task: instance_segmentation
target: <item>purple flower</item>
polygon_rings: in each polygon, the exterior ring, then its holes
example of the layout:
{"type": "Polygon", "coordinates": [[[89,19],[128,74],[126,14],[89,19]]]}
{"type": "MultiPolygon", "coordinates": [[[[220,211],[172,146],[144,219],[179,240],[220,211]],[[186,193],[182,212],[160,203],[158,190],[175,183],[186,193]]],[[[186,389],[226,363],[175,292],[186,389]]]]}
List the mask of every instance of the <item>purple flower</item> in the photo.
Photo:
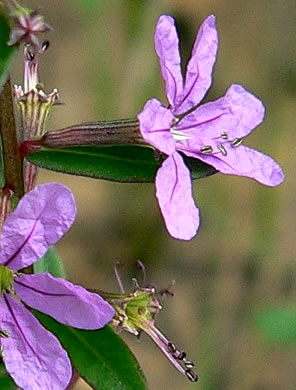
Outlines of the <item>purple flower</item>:
{"type": "Polygon", "coordinates": [[[38,36],[41,33],[47,32],[51,30],[50,26],[44,22],[44,18],[37,11],[33,11],[26,8],[20,6],[14,1],[9,1],[9,5],[11,9],[11,14],[12,18],[15,22],[15,24],[11,30],[9,41],[6,43],[9,45],[13,45],[17,43],[24,42],[33,46],[38,50],[41,46],[39,41],[38,36]]]}
{"type": "Polygon", "coordinates": [[[24,389],[61,390],[66,388],[71,378],[72,370],[70,361],[67,354],[55,336],[42,327],[35,317],[25,307],[21,302],[51,316],[61,323],[71,326],[84,329],[97,329],[103,327],[111,320],[115,313],[113,308],[99,296],[88,291],[65,280],[53,277],[49,273],[35,274],[22,274],[15,271],[31,265],[46,253],[47,249],[58,241],[70,227],[74,220],[76,212],[75,202],[72,193],[66,187],[55,183],[42,185],[27,193],[19,203],[17,208],[5,221],[2,232],[2,246],[0,264],[0,344],[5,367],[18,386],[24,389]]]}
{"type": "Polygon", "coordinates": [[[284,180],[283,172],[277,163],[269,157],[255,150],[241,145],[244,137],[264,120],[264,107],[259,99],[239,85],[231,85],[224,96],[215,101],[196,107],[208,91],[212,81],[212,70],[215,62],[218,44],[218,36],[213,15],[209,16],[202,24],[193,47],[191,58],[188,63],[185,81],[183,81],[181,70],[178,38],[173,19],[166,15],[159,17],[155,34],[155,45],[166,87],[166,94],[170,106],[166,107],[156,99],[149,100],[138,117],[143,138],[157,149],[168,156],[156,174],[156,194],[169,233],[175,238],[189,240],[196,234],[199,224],[199,212],[193,200],[190,173],[184,162],[180,152],[203,161],[212,166],[222,173],[250,177],[265,185],[276,186],[284,180]]]}

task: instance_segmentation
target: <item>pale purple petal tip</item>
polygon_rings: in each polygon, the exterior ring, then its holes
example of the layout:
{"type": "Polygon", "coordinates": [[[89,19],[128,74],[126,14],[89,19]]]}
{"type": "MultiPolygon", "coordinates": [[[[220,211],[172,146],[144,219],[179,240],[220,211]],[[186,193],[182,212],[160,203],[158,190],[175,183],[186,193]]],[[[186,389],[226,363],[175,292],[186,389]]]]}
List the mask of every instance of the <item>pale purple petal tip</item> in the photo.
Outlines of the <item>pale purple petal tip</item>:
{"type": "Polygon", "coordinates": [[[102,299],[99,295],[89,292],[81,286],[75,285],[63,279],[53,277],[49,274],[23,275],[15,280],[15,290],[17,295],[28,305],[38,310],[55,318],[57,321],[70,326],[83,329],[97,329],[101,328],[111,321],[115,313],[113,307],[108,303],[102,299]]]}
{"type": "Polygon", "coordinates": [[[231,147],[227,148],[227,156],[222,156],[216,157],[212,155],[199,155],[199,159],[211,165],[219,171],[225,174],[235,175],[248,177],[254,179],[264,185],[273,187],[279,185],[285,178],[284,174],[280,166],[270,157],[254,149],[243,146],[240,146],[236,148],[231,147]]]}
{"type": "Polygon", "coordinates": [[[164,107],[159,101],[155,99],[150,99],[145,105],[142,111],[138,116],[140,126],[140,130],[143,137],[146,142],[154,146],[158,150],[164,153],[169,155],[174,152],[175,148],[175,141],[172,135],[171,136],[170,128],[172,125],[174,117],[170,110],[164,107]]]}
{"type": "Polygon", "coordinates": [[[6,294],[0,301],[1,323],[1,328],[7,331],[9,336],[6,338],[1,338],[1,344],[3,348],[5,357],[4,362],[6,368],[8,372],[12,377],[17,385],[24,390],[65,390],[72,376],[72,367],[66,351],[64,350],[55,336],[41,326],[37,320],[23,305],[6,294]]]}
{"type": "Polygon", "coordinates": [[[29,266],[43,256],[49,247],[57,242],[71,226],[75,218],[76,212],[76,206],[73,194],[69,189],[62,185],[57,183],[48,183],[37,187],[25,195],[20,201],[16,209],[7,219],[4,224],[2,232],[2,252],[1,263],[12,269],[17,270],[29,266]]]}
{"type": "Polygon", "coordinates": [[[210,15],[202,24],[199,30],[193,47],[192,54],[187,66],[186,79],[182,95],[175,105],[174,110],[175,114],[181,114],[186,112],[192,108],[198,105],[205,95],[212,83],[212,73],[216,58],[218,47],[218,32],[216,28],[215,19],[215,15],[210,15]]]}
{"type": "Polygon", "coordinates": [[[199,226],[199,211],[194,202],[192,195],[192,190],[190,174],[181,157],[178,153],[174,153],[163,162],[162,167],[158,170],[156,178],[156,194],[165,222],[167,229],[171,236],[178,239],[189,240],[195,236],[199,226]]]}
{"type": "Polygon", "coordinates": [[[181,62],[179,51],[179,41],[174,20],[172,17],[166,15],[162,15],[157,22],[155,34],[155,49],[159,58],[160,65],[162,74],[166,84],[166,95],[171,106],[174,107],[182,92],[183,88],[183,81],[180,64],[181,62]]]}
{"type": "Polygon", "coordinates": [[[247,90],[243,86],[236,84],[232,84],[229,88],[226,93],[225,98],[225,104],[229,109],[232,115],[237,118],[238,121],[237,130],[235,134],[236,137],[243,137],[247,135],[260,124],[263,122],[264,117],[265,113],[265,109],[262,101],[253,94],[247,90]]]}

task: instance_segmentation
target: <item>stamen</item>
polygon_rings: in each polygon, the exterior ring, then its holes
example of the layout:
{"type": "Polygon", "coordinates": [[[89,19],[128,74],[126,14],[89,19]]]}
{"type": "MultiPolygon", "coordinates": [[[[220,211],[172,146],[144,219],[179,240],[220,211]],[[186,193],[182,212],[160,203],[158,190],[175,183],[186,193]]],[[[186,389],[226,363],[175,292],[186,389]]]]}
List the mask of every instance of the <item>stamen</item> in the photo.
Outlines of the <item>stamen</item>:
{"type": "Polygon", "coordinates": [[[195,382],[198,380],[198,376],[191,368],[195,365],[190,360],[186,360],[186,353],[183,351],[179,351],[174,343],[166,339],[166,337],[156,328],[151,323],[145,325],[149,325],[144,328],[144,330],[153,340],[159,348],[163,351],[166,356],[171,362],[179,372],[186,376],[190,381],[195,382]]]}
{"type": "Polygon", "coordinates": [[[227,156],[227,151],[223,145],[221,143],[220,145],[219,143],[218,148],[222,154],[223,156],[227,156]]]}
{"type": "Polygon", "coordinates": [[[0,355],[3,361],[5,360],[4,349],[2,345],[0,345],[0,355]]]}
{"type": "Polygon", "coordinates": [[[186,352],[184,351],[179,352],[178,350],[178,353],[173,356],[178,360],[184,360],[186,357],[186,352]]]}
{"type": "Polygon", "coordinates": [[[189,368],[193,368],[195,366],[194,362],[193,362],[189,360],[184,360],[185,367],[189,369],[189,368]]]}
{"type": "Polygon", "coordinates": [[[118,284],[120,291],[120,292],[124,294],[125,292],[121,278],[119,271],[119,267],[123,265],[118,261],[117,261],[114,267],[114,271],[116,280],[118,284]]]}
{"type": "Polygon", "coordinates": [[[191,369],[187,369],[185,372],[188,379],[193,382],[197,382],[198,380],[199,379],[197,374],[192,370],[191,369]]]}
{"type": "Polygon", "coordinates": [[[159,291],[158,294],[159,294],[161,298],[172,297],[174,297],[174,293],[171,289],[175,284],[175,280],[172,280],[172,281],[168,287],[159,291]]]}
{"type": "Polygon", "coordinates": [[[37,83],[35,88],[36,88],[37,91],[41,91],[44,90],[44,84],[39,82],[40,83],[37,83]]]}
{"type": "Polygon", "coordinates": [[[139,290],[140,288],[140,286],[136,278],[132,278],[132,282],[135,289],[135,290],[139,290]]]}
{"type": "Polygon", "coordinates": [[[0,329],[0,338],[8,338],[9,337],[9,333],[5,330],[4,329],[0,329]]]}
{"type": "Polygon", "coordinates": [[[228,138],[228,134],[226,132],[222,132],[220,136],[221,136],[222,139],[227,140],[228,138]]]}
{"type": "Polygon", "coordinates": [[[35,53],[34,53],[30,50],[29,45],[26,45],[24,50],[25,56],[28,59],[26,60],[33,61],[35,57],[35,53]]]}
{"type": "Polygon", "coordinates": [[[136,268],[140,270],[142,273],[142,285],[146,286],[146,270],[144,264],[139,260],[137,260],[136,264],[136,268]]]}
{"type": "Polygon", "coordinates": [[[241,145],[243,141],[243,138],[235,138],[232,142],[232,146],[235,147],[237,147],[241,145]]]}
{"type": "Polygon", "coordinates": [[[49,46],[50,46],[50,42],[47,40],[48,41],[44,41],[41,47],[41,49],[42,53],[43,53],[48,50],[49,46]]]}
{"type": "Polygon", "coordinates": [[[177,350],[177,348],[175,344],[171,342],[168,342],[168,351],[172,354],[174,354],[177,350]]]}
{"type": "Polygon", "coordinates": [[[205,145],[207,146],[204,146],[200,149],[201,153],[206,154],[211,154],[213,152],[213,148],[209,145],[205,145]]]}

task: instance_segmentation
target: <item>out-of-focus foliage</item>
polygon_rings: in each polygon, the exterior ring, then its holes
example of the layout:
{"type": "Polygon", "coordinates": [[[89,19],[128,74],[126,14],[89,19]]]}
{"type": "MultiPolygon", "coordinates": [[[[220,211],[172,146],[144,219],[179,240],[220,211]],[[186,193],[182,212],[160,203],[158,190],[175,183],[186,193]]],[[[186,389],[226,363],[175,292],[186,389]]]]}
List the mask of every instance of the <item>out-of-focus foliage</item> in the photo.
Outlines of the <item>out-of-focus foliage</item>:
{"type": "Polygon", "coordinates": [[[269,341],[275,343],[294,344],[295,346],[296,340],[296,308],[294,307],[286,308],[288,307],[278,307],[280,308],[262,311],[257,317],[255,322],[258,327],[261,328],[264,334],[269,341]]]}
{"type": "Polygon", "coordinates": [[[77,6],[83,8],[87,11],[89,11],[93,8],[98,7],[102,4],[103,1],[107,1],[105,0],[75,0],[77,6]]]}

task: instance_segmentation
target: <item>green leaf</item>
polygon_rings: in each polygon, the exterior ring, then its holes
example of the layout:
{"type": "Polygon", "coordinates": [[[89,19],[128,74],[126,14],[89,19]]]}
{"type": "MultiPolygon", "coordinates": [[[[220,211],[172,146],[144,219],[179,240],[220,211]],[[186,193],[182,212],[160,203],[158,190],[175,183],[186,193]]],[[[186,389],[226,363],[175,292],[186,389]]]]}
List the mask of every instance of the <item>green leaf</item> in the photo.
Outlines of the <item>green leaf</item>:
{"type": "Polygon", "coordinates": [[[3,390],[15,390],[16,388],[16,386],[13,380],[12,379],[8,374],[3,364],[4,363],[0,363],[0,389],[3,390]]]}
{"type": "Polygon", "coordinates": [[[290,307],[282,307],[266,310],[257,315],[255,320],[255,324],[258,328],[262,330],[264,335],[268,341],[276,343],[292,344],[296,344],[296,306],[290,307]]]}
{"type": "Polygon", "coordinates": [[[100,330],[92,331],[80,330],[68,327],[57,322],[51,318],[34,310],[34,314],[45,327],[57,336],[68,353],[73,365],[78,372],[94,389],[103,390],[143,390],[147,389],[145,380],[136,360],[124,342],[115,333],[111,328],[107,326],[100,330]]]}
{"type": "Polygon", "coordinates": [[[57,253],[54,247],[50,247],[49,249],[44,256],[33,265],[34,271],[34,273],[38,273],[47,272],[51,274],[53,276],[58,277],[65,278],[65,273],[62,261],[58,254],[57,253]]]}
{"type": "MultiPolygon", "coordinates": [[[[113,181],[126,182],[153,182],[157,171],[161,165],[162,161],[157,158],[153,149],[148,147],[124,145],[124,146],[88,146],[59,149],[43,148],[42,151],[29,153],[26,157],[30,162],[40,167],[60,172],[77,175],[113,181]]],[[[197,179],[214,174],[216,171],[210,166],[196,159],[184,157],[184,159],[191,170],[193,179],[197,179]]]]}
{"type": "Polygon", "coordinates": [[[0,91],[7,78],[10,67],[15,54],[17,50],[16,46],[8,46],[6,43],[8,40],[10,32],[10,29],[6,19],[2,13],[0,8],[0,91]]]}

